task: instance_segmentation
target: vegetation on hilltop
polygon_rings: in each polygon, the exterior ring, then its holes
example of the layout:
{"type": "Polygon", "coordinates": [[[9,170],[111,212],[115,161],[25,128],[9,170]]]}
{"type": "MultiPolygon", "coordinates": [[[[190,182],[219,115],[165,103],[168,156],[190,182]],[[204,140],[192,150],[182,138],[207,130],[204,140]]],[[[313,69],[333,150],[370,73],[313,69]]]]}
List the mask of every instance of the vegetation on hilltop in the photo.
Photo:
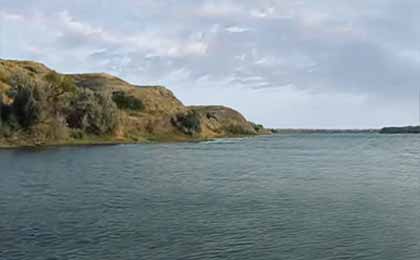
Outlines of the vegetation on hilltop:
{"type": "Polygon", "coordinates": [[[107,74],[89,74],[63,75],[51,70],[39,63],[20,61],[0,61],[0,146],[10,146],[102,142],[134,142],[150,140],[180,141],[185,140],[210,138],[227,136],[252,135],[265,133],[263,126],[248,122],[244,117],[234,110],[220,106],[198,107],[185,107],[170,91],[163,87],[137,87],[117,78],[107,74]]]}
{"type": "Polygon", "coordinates": [[[9,81],[10,89],[4,93],[0,104],[1,118],[1,132],[5,138],[12,137],[16,139],[29,136],[32,137],[32,141],[36,143],[41,143],[54,142],[67,139],[74,135],[73,132],[82,132],[87,134],[100,135],[105,135],[112,134],[119,124],[119,115],[117,106],[108,93],[104,92],[94,92],[88,89],[79,88],[75,85],[70,77],[59,75],[53,71],[44,76],[44,81],[34,79],[24,74],[16,74],[12,75],[9,81]],[[7,103],[3,100],[9,100],[7,103]]]}

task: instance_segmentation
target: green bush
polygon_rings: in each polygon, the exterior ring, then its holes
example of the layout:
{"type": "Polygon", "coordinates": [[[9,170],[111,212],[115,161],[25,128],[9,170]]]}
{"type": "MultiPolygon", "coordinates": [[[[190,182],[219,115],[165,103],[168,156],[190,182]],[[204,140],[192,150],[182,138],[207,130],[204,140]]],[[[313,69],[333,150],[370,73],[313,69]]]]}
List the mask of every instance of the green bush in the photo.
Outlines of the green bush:
{"type": "Polygon", "coordinates": [[[14,119],[22,128],[27,129],[37,123],[41,118],[42,109],[41,108],[41,98],[40,91],[38,83],[30,78],[23,75],[15,75],[11,78],[10,82],[12,89],[8,91],[7,95],[13,99],[13,103],[9,106],[2,104],[2,118],[10,121],[10,125],[14,125],[14,119]]]}
{"type": "Polygon", "coordinates": [[[256,124],[252,122],[250,122],[256,132],[260,132],[260,131],[264,130],[264,126],[261,124],[256,124]]]}
{"type": "Polygon", "coordinates": [[[69,109],[66,120],[69,127],[75,129],[81,129],[87,133],[96,135],[111,134],[118,126],[119,121],[118,110],[110,95],[103,93],[97,93],[87,89],[82,89],[78,95],[76,95],[70,103],[69,109]]]}
{"type": "Polygon", "coordinates": [[[53,71],[45,75],[45,79],[48,83],[44,91],[46,92],[45,95],[47,100],[57,102],[57,100],[61,97],[66,94],[73,94],[77,91],[77,87],[74,81],[71,77],[63,75],[61,75],[53,71]]]}
{"type": "Polygon", "coordinates": [[[254,133],[240,125],[234,124],[232,124],[225,127],[226,132],[233,135],[249,135],[256,134],[254,133]]]}
{"type": "MultiPolygon", "coordinates": [[[[2,98],[0,98],[0,134],[5,135],[5,132],[6,133],[10,133],[12,129],[16,129],[20,127],[19,126],[15,116],[13,113],[11,105],[4,104],[2,98]]],[[[6,135],[10,135],[8,134],[7,134],[6,135]]]]}
{"type": "Polygon", "coordinates": [[[40,105],[34,96],[34,92],[32,88],[28,86],[19,86],[16,92],[16,96],[14,97],[14,101],[12,105],[12,110],[18,122],[22,127],[26,129],[30,127],[39,121],[41,117],[41,112],[40,105]]]}
{"type": "Polygon", "coordinates": [[[190,135],[201,132],[201,124],[200,115],[195,111],[191,111],[187,113],[181,113],[177,115],[172,119],[172,123],[179,129],[184,133],[190,135]]]}
{"type": "Polygon", "coordinates": [[[115,102],[119,109],[132,110],[136,111],[143,110],[145,108],[143,103],[142,100],[136,98],[136,97],[128,95],[126,92],[122,91],[114,91],[112,97],[113,101],[115,102]]]}
{"type": "MultiPolygon", "coordinates": [[[[47,74],[43,80],[34,79],[22,73],[16,75],[10,78],[9,82],[11,89],[2,94],[10,98],[12,104],[4,104],[2,96],[0,93],[0,136],[7,137],[13,135],[20,137],[27,134],[30,135],[23,137],[38,143],[54,140],[64,140],[70,136],[73,138],[81,139],[88,135],[105,135],[112,134],[116,130],[120,123],[120,113],[116,104],[113,100],[113,95],[107,92],[95,92],[88,89],[78,88],[70,77],[51,72],[47,74]]],[[[128,100],[128,109],[139,109],[139,105],[130,98],[128,100]]]]}
{"type": "Polygon", "coordinates": [[[72,129],[70,133],[70,136],[74,139],[84,139],[85,137],[85,136],[84,132],[80,129],[72,129]]]}

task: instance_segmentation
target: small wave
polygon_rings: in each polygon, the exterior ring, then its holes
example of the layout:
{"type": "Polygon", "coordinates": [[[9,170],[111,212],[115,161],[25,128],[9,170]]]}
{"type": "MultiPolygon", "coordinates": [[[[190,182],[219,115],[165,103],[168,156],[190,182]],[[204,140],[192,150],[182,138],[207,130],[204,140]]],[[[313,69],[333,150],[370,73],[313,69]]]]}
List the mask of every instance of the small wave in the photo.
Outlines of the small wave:
{"type": "Polygon", "coordinates": [[[215,139],[202,142],[204,144],[225,144],[236,143],[244,141],[248,139],[249,138],[221,138],[219,139],[215,139]]]}

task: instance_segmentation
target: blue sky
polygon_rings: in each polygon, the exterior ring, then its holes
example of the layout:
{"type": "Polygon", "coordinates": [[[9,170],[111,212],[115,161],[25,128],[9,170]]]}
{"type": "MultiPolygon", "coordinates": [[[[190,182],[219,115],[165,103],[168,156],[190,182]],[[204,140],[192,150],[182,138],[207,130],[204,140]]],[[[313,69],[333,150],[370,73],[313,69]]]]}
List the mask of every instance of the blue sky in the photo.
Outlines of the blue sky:
{"type": "Polygon", "coordinates": [[[420,16],[420,2],[412,0],[294,1],[290,0],[161,0],[121,0],[117,1],[83,0],[64,1],[28,0],[0,0],[0,57],[7,59],[27,59],[40,61],[61,72],[106,72],[114,74],[136,84],[158,84],[167,86],[186,104],[221,104],[230,106],[241,111],[250,119],[272,127],[350,128],[359,128],[414,124],[418,121],[417,103],[420,84],[420,16]]]}

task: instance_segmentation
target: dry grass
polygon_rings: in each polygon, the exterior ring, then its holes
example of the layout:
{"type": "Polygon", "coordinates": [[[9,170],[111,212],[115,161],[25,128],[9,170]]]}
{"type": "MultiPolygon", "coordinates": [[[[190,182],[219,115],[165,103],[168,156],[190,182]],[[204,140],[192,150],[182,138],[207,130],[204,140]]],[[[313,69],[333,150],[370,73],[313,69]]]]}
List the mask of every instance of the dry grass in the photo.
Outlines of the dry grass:
{"type": "MultiPolygon", "coordinates": [[[[192,107],[185,107],[170,90],[161,86],[146,86],[140,87],[131,84],[111,75],[101,73],[99,74],[87,74],[65,75],[72,79],[77,93],[83,89],[87,88],[98,94],[110,94],[115,91],[121,91],[143,103],[144,108],[136,110],[119,109],[119,125],[112,134],[90,135],[80,130],[60,128],[63,124],[49,120],[47,124],[33,129],[34,135],[28,134],[19,136],[14,140],[5,140],[0,136],[0,146],[11,144],[15,146],[31,145],[41,143],[46,145],[63,144],[85,144],[151,142],[194,141],[227,136],[247,134],[254,134],[255,128],[239,113],[232,109],[220,106],[192,107]],[[171,121],[177,114],[187,114],[195,112],[200,120],[192,123],[200,123],[201,132],[190,136],[181,130],[171,121]]],[[[55,72],[38,63],[27,61],[8,61],[0,60],[0,94],[11,87],[7,83],[9,78],[14,75],[19,75],[30,78],[42,86],[51,85],[46,75],[55,74],[61,77],[64,75],[55,72]]],[[[44,89],[44,95],[48,92],[44,89]]],[[[53,116],[53,112],[48,115],[53,116]]]]}
{"type": "Polygon", "coordinates": [[[5,82],[3,83],[7,82],[7,80],[6,73],[4,71],[0,70],[0,82],[5,82]]]}

